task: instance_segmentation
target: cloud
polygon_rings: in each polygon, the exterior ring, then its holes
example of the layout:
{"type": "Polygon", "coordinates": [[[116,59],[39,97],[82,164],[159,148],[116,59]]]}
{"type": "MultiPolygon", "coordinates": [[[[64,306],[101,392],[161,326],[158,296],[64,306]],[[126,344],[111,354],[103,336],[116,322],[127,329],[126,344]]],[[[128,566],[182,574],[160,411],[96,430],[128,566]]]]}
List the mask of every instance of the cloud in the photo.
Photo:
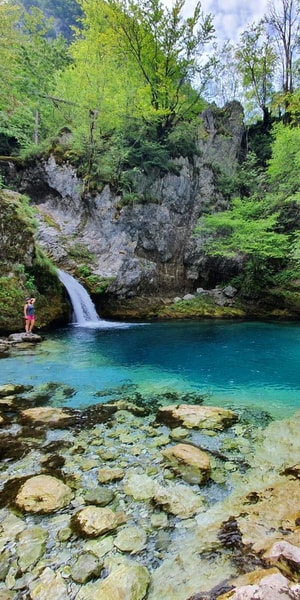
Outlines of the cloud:
{"type": "MultiPolygon", "coordinates": [[[[201,4],[203,13],[206,15],[210,12],[212,15],[217,37],[219,41],[225,41],[229,40],[233,42],[237,42],[241,33],[246,30],[248,26],[254,22],[258,23],[266,11],[268,0],[262,0],[258,4],[257,0],[249,0],[245,1],[237,0],[202,0],[201,4]]],[[[196,0],[187,0],[182,13],[185,17],[191,14],[196,4],[196,0]]],[[[170,1],[166,0],[166,4],[171,5],[170,1]]]]}

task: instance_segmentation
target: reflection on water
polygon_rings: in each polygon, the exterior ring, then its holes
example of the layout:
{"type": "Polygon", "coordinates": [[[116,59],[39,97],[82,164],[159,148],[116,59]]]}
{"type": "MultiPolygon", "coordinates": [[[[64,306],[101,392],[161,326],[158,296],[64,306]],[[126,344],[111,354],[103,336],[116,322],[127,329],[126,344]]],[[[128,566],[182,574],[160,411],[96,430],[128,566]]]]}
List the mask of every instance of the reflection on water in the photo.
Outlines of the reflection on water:
{"type": "Polygon", "coordinates": [[[36,385],[46,382],[53,381],[74,387],[76,393],[64,403],[70,406],[78,407],[110,399],[130,390],[145,394],[158,395],[165,391],[196,392],[207,395],[206,403],[224,405],[233,407],[255,405],[265,409],[276,415],[288,415],[300,406],[300,379],[299,372],[300,350],[300,323],[225,322],[215,321],[180,321],[134,325],[105,322],[105,328],[68,327],[46,335],[44,341],[33,351],[15,351],[15,355],[0,362],[0,384],[12,382],[36,385]]]}

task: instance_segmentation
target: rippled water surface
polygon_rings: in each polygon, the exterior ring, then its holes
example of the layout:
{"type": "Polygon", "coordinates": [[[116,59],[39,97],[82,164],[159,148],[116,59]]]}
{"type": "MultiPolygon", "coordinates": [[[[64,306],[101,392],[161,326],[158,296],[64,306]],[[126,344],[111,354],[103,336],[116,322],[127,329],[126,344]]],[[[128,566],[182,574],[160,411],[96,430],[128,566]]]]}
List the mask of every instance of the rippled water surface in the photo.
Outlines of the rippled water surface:
{"type": "Polygon", "coordinates": [[[11,382],[36,385],[47,382],[57,382],[75,387],[75,394],[62,403],[74,407],[81,407],[117,397],[121,389],[154,395],[168,391],[190,391],[208,395],[205,403],[236,407],[246,406],[264,408],[277,417],[290,414],[300,407],[300,322],[280,323],[203,321],[181,321],[144,324],[121,324],[102,322],[96,327],[69,327],[45,334],[43,343],[27,351],[16,351],[12,357],[0,361],[0,384],[11,382]]]}

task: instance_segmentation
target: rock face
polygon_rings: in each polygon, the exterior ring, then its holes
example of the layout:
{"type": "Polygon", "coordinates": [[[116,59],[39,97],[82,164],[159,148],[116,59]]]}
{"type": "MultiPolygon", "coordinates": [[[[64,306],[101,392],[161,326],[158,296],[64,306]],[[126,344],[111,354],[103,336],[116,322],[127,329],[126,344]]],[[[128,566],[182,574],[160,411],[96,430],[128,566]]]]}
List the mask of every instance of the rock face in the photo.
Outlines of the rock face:
{"type": "Polygon", "coordinates": [[[55,263],[70,271],[76,270],[79,260],[84,263],[78,250],[80,246],[93,257],[92,272],[100,277],[109,278],[108,294],[115,298],[128,298],[141,295],[162,295],[184,290],[190,291],[205,283],[214,283],[227,264],[228,272],[236,272],[238,265],[218,261],[205,258],[194,235],[194,228],[199,217],[203,214],[226,206],[221,187],[217,184],[215,175],[216,169],[228,177],[233,176],[238,163],[244,131],[242,107],[233,101],[223,109],[208,109],[199,117],[199,123],[203,130],[199,136],[197,152],[192,163],[186,158],[174,159],[174,171],[162,176],[158,174],[151,179],[143,174],[137,175],[137,191],[140,198],[148,198],[147,202],[123,204],[121,199],[106,185],[101,192],[91,195],[82,193],[84,186],[74,167],[69,164],[57,164],[53,155],[23,175],[22,187],[39,207],[39,243],[55,263]]]}
{"type": "MultiPolygon", "coordinates": [[[[66,321],[68,317],[68,307],[63,290],[53,268],[42,256],[37,246],[36,237],[36,221],[27,199],[15,192],[8,190],[0,190],[0,243],[1,261],[0,302],[1,306],[0,319],[0,332],[6,333],[24,330],[23,308],[25,297],[32,294],[34,284],[37,312],[36,326],[44,325],[56,320],[66,321]]],[[[36,335],[28,335],[26,342],[39,342],[36,335]]],[[[25,339],[13,340],[18,342],[25,341],[25,339]]],[[[4,354],[0,347],[0,356],[4,354]]]]}

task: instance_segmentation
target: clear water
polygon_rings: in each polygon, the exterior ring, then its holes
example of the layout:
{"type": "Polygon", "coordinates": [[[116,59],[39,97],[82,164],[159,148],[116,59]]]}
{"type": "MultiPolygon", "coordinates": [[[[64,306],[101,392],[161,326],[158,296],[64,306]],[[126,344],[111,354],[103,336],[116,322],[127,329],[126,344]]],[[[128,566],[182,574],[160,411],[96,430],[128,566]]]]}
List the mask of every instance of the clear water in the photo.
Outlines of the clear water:
{"type": "Polygon", "coordinates": [[[276,417],[287,416],[300,408],[300,323],[227,322],[211,321],[184,321],[143,324],[119,324],[104,322],[96,328],[70,326],[45,335],[43,343],[28,351],[16,351],[15,355],[0,361],[0,385],[11,382],[36,385],[48,382],[56,382],[75,387],[76,393],[62,403],[65,405],[79,408],[113,398],[112,391],[122,386],[134,386],[143,394],[159,394],[168,391],[195,392],[208,395],[206,404],[235,407],[258,407],[266,410],[276,417]],[[102,392],[104,396],[96,397],[95,392],[102,392]]]}

